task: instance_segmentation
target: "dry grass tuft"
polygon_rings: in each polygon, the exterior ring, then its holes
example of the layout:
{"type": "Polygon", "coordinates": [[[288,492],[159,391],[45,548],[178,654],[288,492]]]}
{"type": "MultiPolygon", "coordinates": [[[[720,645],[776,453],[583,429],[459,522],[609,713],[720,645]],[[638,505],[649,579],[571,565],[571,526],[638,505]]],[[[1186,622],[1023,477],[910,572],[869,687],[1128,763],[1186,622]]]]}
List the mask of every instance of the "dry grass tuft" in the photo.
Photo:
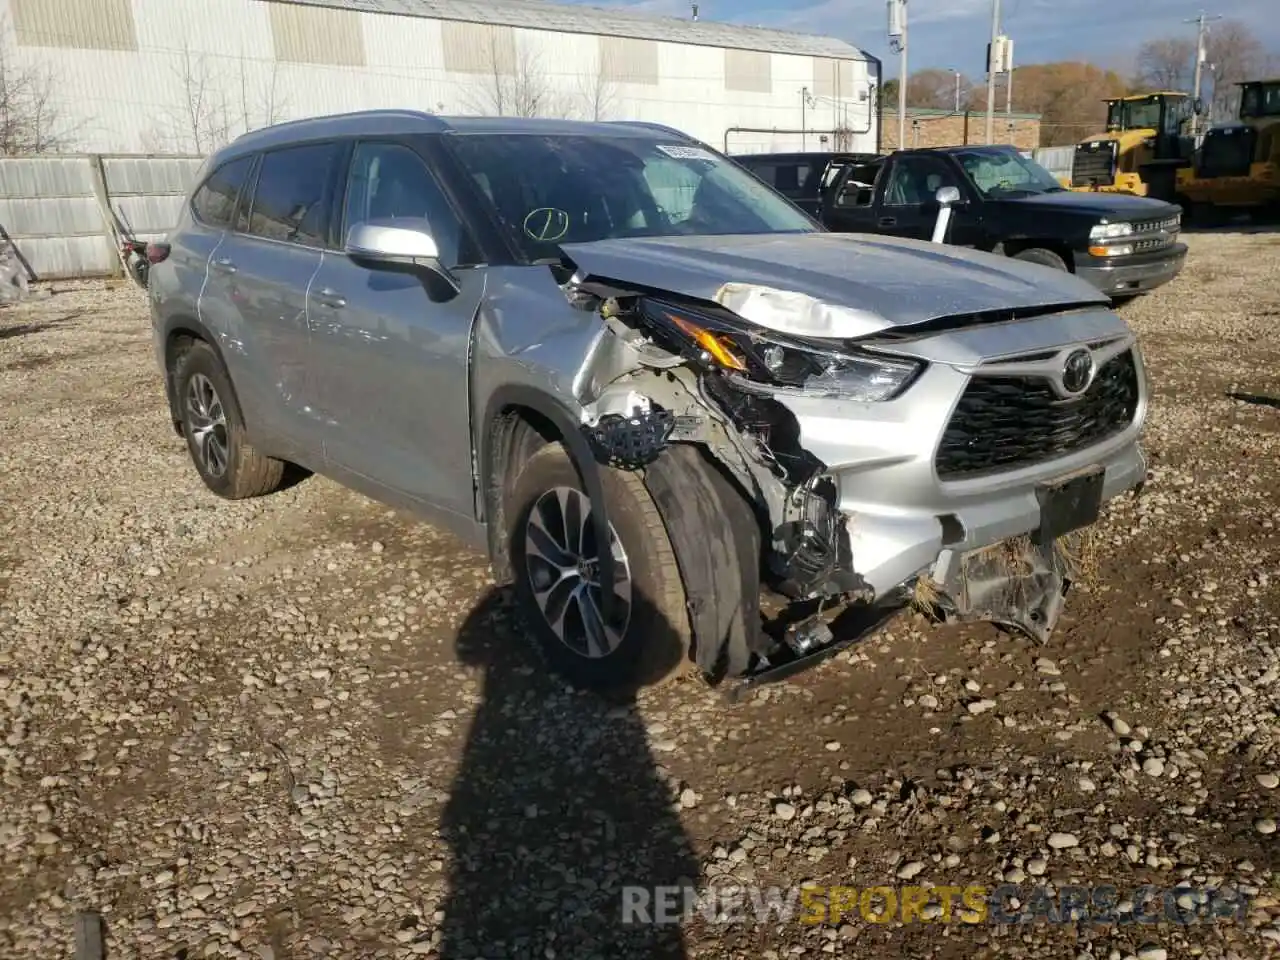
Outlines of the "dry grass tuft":
{"type": "Polygon", "coordinates": [[[919,576],[915,583],[910,602],[912,609],[924,614],[931,616],[936,613],[941,599],[941,591],[939,586],[928,574],[919,576]]]}
{"type": "Polygon", "coordinates": [[[1100,571],[1100,545],[1096,526],[1090,526],[1063,536],[1057,541],[1057,545],[1066,562],[1068,571],[1072,579],[1080,583],[1091,583],[1097,581],[1100,571]]]}

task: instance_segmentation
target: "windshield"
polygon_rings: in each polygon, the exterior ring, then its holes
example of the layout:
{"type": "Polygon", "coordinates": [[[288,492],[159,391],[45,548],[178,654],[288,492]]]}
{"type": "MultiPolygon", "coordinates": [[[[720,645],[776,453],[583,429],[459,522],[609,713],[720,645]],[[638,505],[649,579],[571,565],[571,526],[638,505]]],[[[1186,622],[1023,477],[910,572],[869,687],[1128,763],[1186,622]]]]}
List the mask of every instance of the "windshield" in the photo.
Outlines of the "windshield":
{"type": "Polygon", "coordinates": [[[1241,119],[1275,116],[1280,116],[1280,82],[1246,85],[1243,90],[1239,115],[1241,119]]]}
{"type": "Polygon", "coordinates": [[[621,238],[742,234],[818,232],[814,222],[751,174],[711,151],[685,143],[665,143],[647,138],[525,134],[514,135],[462,134],[445,138],[492,207],[493,214],[525,256],[534,261],[558,256],[558,244],[621,238]]]}
{"type": "Polygon", "coordinates": [[[1064,191],[1063,187],[1055,177],[1035,161],[1014,150],[993,151],[961,151],[957,156],[968,177],[984,198],[1001,199],[1064,191]]]}
{"type": "Polygon", "coordinates": [[[1151,129],[1158,130],[1162,127],[1160,121],[1161,103],[1157,100],[1149,101],[1131,101],[1126,104],[1126,115],[1124,127],[1131,130],[1142,129],[1151,129]]]}

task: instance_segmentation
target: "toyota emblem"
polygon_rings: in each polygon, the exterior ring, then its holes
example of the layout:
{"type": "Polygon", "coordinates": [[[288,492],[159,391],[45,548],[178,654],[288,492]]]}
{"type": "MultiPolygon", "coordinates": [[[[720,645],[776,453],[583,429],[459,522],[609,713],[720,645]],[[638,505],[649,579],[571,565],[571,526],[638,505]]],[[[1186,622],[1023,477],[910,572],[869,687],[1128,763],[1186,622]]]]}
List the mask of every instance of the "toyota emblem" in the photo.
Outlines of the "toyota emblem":
{"type": "Polygon", "coordinates": [[[1071,353],[1065,360],[1061,379],[1063,390],[1070,394],[1078,394],[1084,391],[1090,384],[1094,371],[1094,364],[1092,355],[1088,350],[1080,349],[1071,353]]]}

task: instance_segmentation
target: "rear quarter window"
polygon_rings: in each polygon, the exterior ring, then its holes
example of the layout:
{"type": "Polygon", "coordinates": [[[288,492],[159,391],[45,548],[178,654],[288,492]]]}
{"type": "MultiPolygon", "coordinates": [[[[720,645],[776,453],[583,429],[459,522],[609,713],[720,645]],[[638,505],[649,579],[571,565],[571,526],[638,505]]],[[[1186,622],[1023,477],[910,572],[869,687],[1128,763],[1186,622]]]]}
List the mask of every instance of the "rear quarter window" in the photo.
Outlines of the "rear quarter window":
{"type": "Polygon", "coordinates": [[[810,180],[813,175],[813,165],[807,162],[779,164],[775,170],[773,185],[779,192],[788,197],[793,199],[806,197],[810,192],[810,180]]]}
{"type": "Polygon", "coordinates": [[[238,197],[252,166],[253,159],[252,155],[233,160],[223,165],[207,178],[194,194],[191,203],[192,212],[197,220],[204,225],[218,229],[224,229],[230,225],[238,197]]]}

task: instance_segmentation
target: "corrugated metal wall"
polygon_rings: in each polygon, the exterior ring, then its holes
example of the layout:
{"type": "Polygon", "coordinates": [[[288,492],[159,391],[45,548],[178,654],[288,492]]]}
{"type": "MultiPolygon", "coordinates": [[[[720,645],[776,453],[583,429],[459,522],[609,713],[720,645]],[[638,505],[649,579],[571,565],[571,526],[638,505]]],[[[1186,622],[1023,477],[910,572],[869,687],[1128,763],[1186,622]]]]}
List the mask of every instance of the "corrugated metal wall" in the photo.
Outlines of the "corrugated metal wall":
{"type": "Polygon", "coordinates": [[[99,162],[109,204],[123,224],[137,239],[157,239],[176,222],[180,206],[203,160],[199,157],[72,156],[64,157],[0,158],[0,226],[40,280],[105,275],[116,271],[119,262],[107,234],[106,220],[96,199],[95,184],[99,162]]]}
{"type": "MultiPolygon", "coordinates": [[[[873,150],[876,139],[868,63],[812,54],[797,40],[794,52],[737,49],[677,41],[668,21],[654,20],[673,39],[610,36],[610,14],[570,11],[584,25],[581,33],[374,13],[375,3],[360,11],[243,0],[0,0],[0,51],[13,69],[35,67],[48,72],[71,150],[98,153],[206,153],[246,130],[294,118],[372,108],[407,107],[445,114],[489,112],[510,97],[494,95],[494,85],[543,87],[539,111],[578,119],[639,120],[668,124],[717,145],[731,126],[784,131],[812,128],[847,126],[859,132],[854,149],[873,150]],[[805,88],[818,102],[805,104],[805,88]],[[585,29],[598,21],[598,35],[585,29]]],[[[779,148],[799,149],[800,138],[778,137],[779,148]]],[[[535,5],[528,5],[530,27],[542,22],[535,5]]]]}

